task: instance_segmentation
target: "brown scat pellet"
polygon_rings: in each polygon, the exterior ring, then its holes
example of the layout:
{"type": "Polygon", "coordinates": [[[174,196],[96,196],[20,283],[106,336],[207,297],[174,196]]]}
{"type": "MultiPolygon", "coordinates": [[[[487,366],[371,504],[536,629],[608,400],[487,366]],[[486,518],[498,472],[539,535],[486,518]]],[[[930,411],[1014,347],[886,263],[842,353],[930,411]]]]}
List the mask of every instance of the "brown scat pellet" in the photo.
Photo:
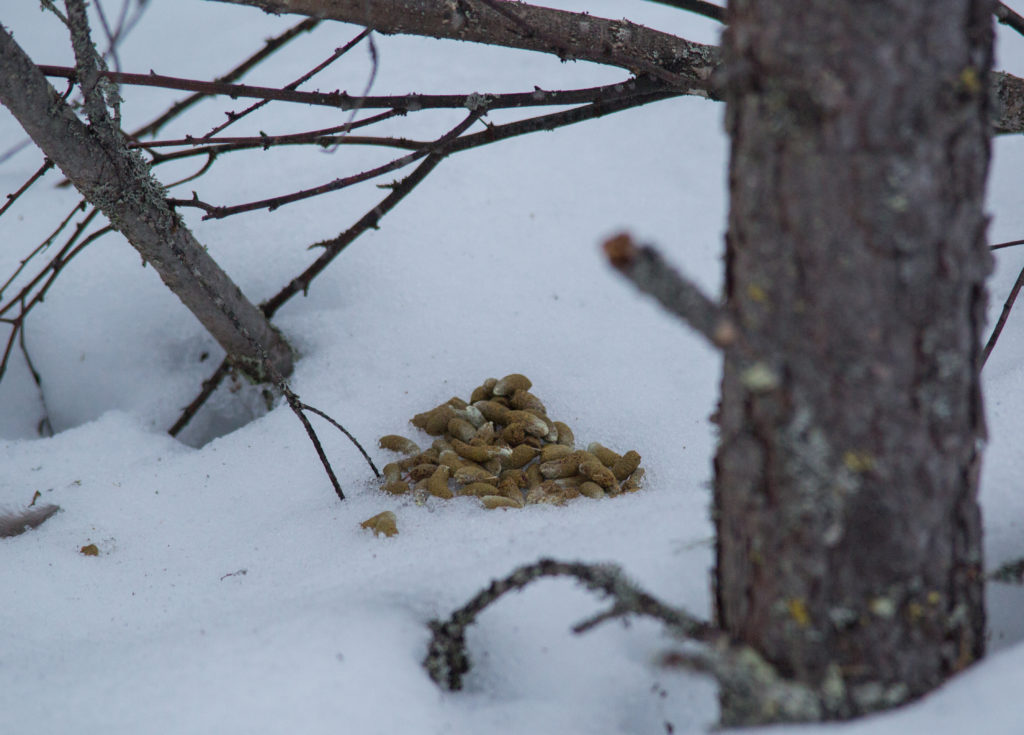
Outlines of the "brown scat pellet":
{"type": "Polygon", "coordinates": [[[520,488],[524,488],[528,486],[528,482],[526,477],[526,473],[522,469],[514,468],[510,468],[502,471],[499,476],[500,481],[512,480],[520,488]]]}
{"type": "Polygon", "coordinates": [[[498,433],[493,422],[488,420],[477,429],[473,437],[474,443],[488,444],[492,444],[497,437],[498,433]]]}
{"type": "Polygon", "coordinates": [[[601,499],[606,497],[606,493],[602,487],[596,483],[588,480],[589,481],[582,482],[578,487],[580,494],[592,499],[601,499]]]}
{"type": "Polygon", "coordinates": [[[401,479],[402,469],[398,462],[392,462],[385,465],[382,470],[382,474],[385,482],[393,482],[401,479]]]}
{"type": "Polygon", "coordinates": [[[521,508],[523,504],[519,501],[503,496],[493,495],[480,497],[484,508],[490,509],[505,508],[521,508]]]}
{"type": "Polygon", "coordinates": [[[378,444],[380,448],[408,455],[415,455],[422,451],[416,443],[405,437],[393,434],[391,434],[380,437],[378,444]]]}
{"type": "Polygon", "coordinates": [[[517,389],[528,390],[532,387],[532,381],[524,375],[513,373],[506,376],[497,381],[493,388],[493,395],[500,396],[512,395],[517,389]]]}
{"type": "Polygon", "coordinates": [[[455,470],[451,477],[459,484],[469,484],[475,482],[484,482],[497,486],[498,478],[487,470],[482,467],[473,465],[466,465],[455,470]]]}
{"type": "Polygon", "coordinates": [[[530,505],[546,502],[547,497],[547,493],[543,487],[539,484],[530,487],[525,496],[525,504],[530,505]]]}
{"type": "Polygon", "coordinates": [[[561,478],[556,478],[554,481],[557,486],[561,488],[574,488],[579,486],[583,482],[588,481],[586,477],[577,474],[569,477],[561,478]]]}
{"type": "Polygon", "coordinates": [[[448,466],[439,465],[429,479],[427,485],[427,490],[432,496],[444,499],[451,499],[454,495],[448,486],[449,470],[448,466]]]}
{"type": "Polygon", "coordinates": [[[395,480],[393,481],[389,481],[384,484],[382,488],[385,492],[395,495],[400,495],[408,493],[411,489],[409,483],[403,480],[395,480]]]}
{"type": "Polygon", "coordinates": [[[510,405],[513,409],[526,410],[533,412],[539,415],[546,414],[546,408],[539,398],[527,390],[517,389],[512,395],[510,399],[510,405]]]}
{"type": "Polygon", "coordinates": [[[458,489],[458,495],[462,496],[471,495],[469,496],[482,497],[488,495],[497,495],[497,485],[481,482],[473,482],[458,489]]]}
{"type": "Polygon", "coordinates": [[[438,464],[426,463],[418,464],[409,469],[409,473],[410,479],[416,482],[422,479],[428,478],[435,472],[438,467],[438,464]]]}
{"type": "Polygon", "coordinates": [[[541,449],[540,456],[540,460],[542,463],[562,458],[574,452],[570,447],[560,444],[548,444],[541,449]]]}
{"type": "Polygon", "coordinates": [[[567,499],[565,491],[552,481],[545,481],[539,485],[531,488],[527,493],[526,498],[526,503],[530,504],[543,503],[555,505],[563,505],[567,499]]]}
{"type": "Polygon", "coordinates": [[[520,444],[512,449],[511,455],[502,462],[506,468],[517,469],[522,468],[538,456],[539,452],[537,448],[524,444],[520,444]]]}
{"type": "Polygon", "coordinates": [[[556,443],[573,448],[575,444],[574,434],[568,425],[560,421],[554,421],[553,423],[557,433],[556,443]]]}
{"type": "Polygon", "coordinates": [[[635,450],[631,450],[624,454],[621,458],[612,465],[611,469],[617,480],[622,481],[629,477],[639,466],[641,461],[640,455],[635,450]]]}
{"type": "Polygon", "coordinates": [[[556,459],[540,463],[539,467],[541,473],[545,478],[552,479],[570,477],[578,473],[578,469],[581,463],[591,461],[596,461],[594,457],[587,452],[580,450],[576,450],[556,459]]]}
{"type": "Polygon", "coordinates": [[[500,437],[502,441],[514,447],[524,443],[527,437],[525,425],[517,422],[508,424],[501,432],[500,437]]]}
{"type": "Polygon", "coordinates": [[[621,488],[622,492],[634,492],[640,489],[640,483],[646,471],[642,468],[637,468],[626,480],[621,483],[621,488]]]}
{"type": "Polygon", "coordinates": [[[450,448],[440,452],[438,462],[440,464],[448,466],[452,472],[457,469],[463,466],[470,461],[459,456],[454,450],[450,448]]]}
{"type": "Polygon", "coordinates": [[[488,421],[492,421],[496,424],[506,425],[508,422],[505,418],[509,412],[508,408],[493,400],[484,400],[473,404],[488,421]]]}
{"type": "Polygon", "coordinates": [[[478,446],[468,444],[457,439],[452,439],[452,445],[454,450],[461,456],[479,463],[484,463],[491,459],[497,458],[500,460],[511,455],[512,450],[506,447],[490,445],[478,446]]]}
{"type": "Polygon", "coordinates": [[[500,480],[497,486],[498,490],[496,494],[511,498],[516,500],[522,503],[523,497],[523,492],[516,480],[512,478],[505,478],[500,480]]]}
{"type": "Polygon", "coordinates": [[[478,428],[484,424],[486,420],[482,413],[474,406],[468,405],[463,409],[457,409],[455,412],[456,416],[467,421],[476,428],[478,428]]]}
{"type": "Polygon", "coordinates": [[[611,470],[599,462],[593,461],[588,461],[579,464],[579,473],[585,476],[596,483],[603,488],[607,489],[617,485],[615,477],[611,470]]]}
{"type": "Polygon", "coordinates": [[[372,530],[375,536],[383,533],[387,538],[398,534],[397,523],[395,514],[391,511],[385,511],[368,519],[360,524],[361,528],[372,530]]]}
{"type": "Polygon", "coordinates": [[[559,493],[565,501],[572,500],[580,497],[581,493],[577,485],[560,486],[559,487],[559,493]]]}
{"type": "Polygon", "coordinates": [[[405,469],[418,464],[437,464],[440,453],[432,447],[416,455],[399,460],[398,464],[405,469]]]}
{"type": "Polygon", "coordinates": [[[450,442],[443,435],[433,440],[431,447],[439,453],[446,451],[453,451],[450,442]]]}
{"type": "Polygon", "coordinates": [[[511,423],[522,423],[527,433],[538,437],[543,438],[548,434],[550,429],[545,421],[540,417],[528,411],[516,410],[509,410],[506,415],[506,424],[511,423]]]}
{"type": "Polygon", "coordinates": [[[503,462],[504,457],[495,457],[483,463],[482,466],[493,474],[498,475],[503,467],[502,460],[503,462]]]}
{"type": "Polygon", "coordinates": [[[543,440],[536,436],[528,435],[523,443],[529,446],[536,448],[538,450],[544,446],[543,440]]]}
{"type": "Polygon", "coordinates": [[[493,394],[493,389],[498,380],[494,378],[489,378],[484,381],[484,383],[473,390],[471,396],[470,403],[474,403],[480,400],[488,400],[493,394]]]}
{"type": "Polygon", "coordinates": [[[467,402],[458,396],[454,396],[448,400],[445,405],[448,405],[457,410],[466,408],[467,402]]]}
{"type": "Polygon", "coordinates": [[[528,465],[525,472],[528,484],[528,487],[532,488],[541,484],[545,479],[540,470],[540,465],[536,463],[528,465]]]}
{"type": "Polygon", "coordinates": [[[428,434],[432,436],[438,436],[444,433],[451,418],[455,417],[455,409],[446,403],[434,411],[427,420],[422,428],[428,434]]]}
{"type": "Polygon", "coordinates": [[[597,442],[593,442],[588,445],[587,450],[595,456],[606,467],[611,468],[621,457],[620,455],[597,442]]]}
{"type": "Polygon", "coordinates": [[[465,442],[469,442],[477,434],[477,429],[468,421],[457,416],[453,416],[448,422],[447,427],[448,434],[465,442]]]}

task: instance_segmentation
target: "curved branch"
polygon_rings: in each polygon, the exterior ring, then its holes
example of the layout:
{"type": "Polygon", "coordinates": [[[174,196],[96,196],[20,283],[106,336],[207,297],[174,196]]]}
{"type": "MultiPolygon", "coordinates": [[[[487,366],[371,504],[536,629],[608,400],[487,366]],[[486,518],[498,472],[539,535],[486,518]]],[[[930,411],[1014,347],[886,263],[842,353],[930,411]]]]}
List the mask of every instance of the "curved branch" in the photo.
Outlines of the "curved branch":
{"type": "Polygon", "coordinates": [[[361,0],[218,0],[224,2],[257,7],[274,14],[290,13],[357,24],[385,34],[407,34],[476,42],[555,54],[563,60],[582,60],[624,68],[636,73],[647,73],[694,94],[706,95],[711,72],[720,61],[717,47],[695,43],[624,20],[614,20],[502,0],[476,0],[454,3],[413,0],[375,0],[371,4],[361,0]]]}

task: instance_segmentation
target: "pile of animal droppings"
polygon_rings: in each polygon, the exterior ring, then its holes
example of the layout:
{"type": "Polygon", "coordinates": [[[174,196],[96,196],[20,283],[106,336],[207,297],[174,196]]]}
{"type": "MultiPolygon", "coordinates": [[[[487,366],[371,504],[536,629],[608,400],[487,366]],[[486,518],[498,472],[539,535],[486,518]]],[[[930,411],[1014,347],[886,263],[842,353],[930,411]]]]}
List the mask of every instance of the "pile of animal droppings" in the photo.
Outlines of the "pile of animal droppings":
{"type": "Polygon", "coordinates": [[[424,451],[413,440],[397,435],[381,436],[379,447],[405,455],[403,459],[385,465],[383,491],[398,495],[412,493],[419,501],[429,496],[445,499],[461,496],[477,496],[486,508],[520,508],[527,504],[544,503],[560,505],[578,497],[600,499],[638,490],[643,473],[638,452],[631,450],[621,455],[596,442],[584,449],[576,449],[573,431],[563,422],[550,420],[542,401],[529,391],[533,383],[522,374],[510,374],[498,380],[491,377],[473,391],[468,402],[457,397],[412,418],[411,423],[437,439],[424,451]]]}

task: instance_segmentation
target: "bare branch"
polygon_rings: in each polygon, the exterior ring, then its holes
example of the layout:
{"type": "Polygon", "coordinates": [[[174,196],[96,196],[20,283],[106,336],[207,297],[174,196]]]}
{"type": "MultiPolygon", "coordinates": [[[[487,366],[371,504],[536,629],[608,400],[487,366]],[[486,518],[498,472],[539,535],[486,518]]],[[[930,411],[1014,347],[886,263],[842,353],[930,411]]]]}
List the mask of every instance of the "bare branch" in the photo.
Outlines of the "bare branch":
{"type": "Polygon", "coordinates": [[[584,60],[624,68],[636,73],[647,73],[693,94],[707,95],[707,81],[719,58],[717,48],[691,42],[623,20],[610,20],[588,15],[539,7],[519,2],[473,0],[462,3],[425,3],[418,0],[375,0],[372,4],[361,0],[219,0],[259,8],[272,13],[291,13],[357,24],[385,34],[408,34],[476,42],[555,54],[563,60],[584,60]]]}
{"type": "Polygon", "coordinates": [[[994,14],[999,23],[1009,26],[1020,34],[1024,35],[1024,18],[1005,4],[1006,3],[998,2],[994,11],[994,14]]]}
{"type": "MultiPolygon", "coordinates": [[[[470,661],[465,639],[466,630],[481,612],[507,592],[516,591],[543,577],[573,577],[589,589],[611,597],[616,617],[626,614],[640,615],[654,618],[669,626],[674,632],[692,639],[706,642],[715,639],[719,633],[716,628],[683,610],[666,605],[630,582],[617,567],[610,565],[595,565],[576,562],[563,562],[551,559],[542,559],[535,563],[522,566],[503,579],[496,580],[456,611],[446,621],[434,620],[429,623],[433,634],[424,663],[430,677],[439,685],[450,690],[459,690],[462,686],[462,677],[470,670],[470,661]]],[[[586,629],[599,622],[595,619],[582,624],[586,629]]],[[[601,616],[601,620],[607,620],[610,616],[601,616]]]]}
{"type": "Polygon", "coordinates": [[[48,172],[54,165],[52,161],[46,159],[41,167],[15,192],[6,196],[8,201],[0,208],[0,216],[12,206],[14,202],[40,178],[48,172]]]}
{"type": "Polygon", "coordinates": [[[983,367],[987,361],[997,342],[1012,310],[1014,304],[1024,284],[1024,269],[1022,269],[1017,278],[1005,303],[998,320],[982,352],[981,365],[983,367]]]}
{"type": "Polygon", "coordinates": [[[621,234],[606,241],[604,251],[611,264],[641,291],[654,297],[667,311],[680,318],[719,349],[733,344],[739,337],[738,330],[722,306],[708,298],[697,286],[677,273],[654,249],[648,246],[637,246],[628,234],[621,234]]]}
{"type": "MultiPolygon", "coordinates": [[[[216,0],[261,8],[272,13],[293,13],[368,26],[384,34],[407,34],[470,41],[555,54],[564,60],[579,59],[625,68],[635,73],[651,73],[653,66],[673,76],[654,74],[658,78],[669,81],[684,93],[720,98],[711,77],[720,67],[720,51],[718,47],[693,42],[625,21],[616,21],[508,1],[485,3],[475,0],[456,5],[444,3],[423,3],[418,0],[374,0],[368,16],[365,0],[216,0]],[[526,33],[521,25],[490,9],[489,5],[505,6],[532,29],[543,29],[543,33],[526,33]]],[[[1024,79],[1002,72],[994,72],[990,79],[991,92],[997,104],[993,116],[995,131],[999,133],[1024,133],[1024,79]]],[[[996,16],[1006,23],[1015,13],[1002,4],[996,16]]]]}
{"type": "Polygon", "coordinates": [[[433,152],[426,156],[419,166],[403,180],[392,187],[390,193],[376,206],[370,210],[346,231],[335,238],[315,244],[309,247],[322,247],[324,251],[301,275],[294,279],[273,297],[262,305],[262,309],[269,319],[281,306],[297,293],[307,291],[311,281],[346,247],[368,229],[376,228],[381,218],[395,206],[425,178],[449,153],[447,145],[479,118],[480,112],[473,112],[459,125],[439,140],[433,152]]]}
{"type": "MultiPolygon", "coordinates": [[[[349,51],[370,34],[367,29],[358,34],[342,47],[337,49],[325,60],[284,87],[288,91],[296,90],[300,85],[322,71],[349,51]]],[[[212,129],[203,137],[209,137],[234,124],[246,116],[258,110],[269,102],[266,98],[252,105],[239,113],[231,112],[227,113],[228,120],[212,129]]],[[[358,109],[358,104],[353,113],[358,109]]]]}
{"type": "MultiPolygon", "coordinates": [[[[266,41],[264,47],[223,76],[219,77],[214,81],[220,83],[230,83],[240,78],[259,63],[300,34],[311,30],[319,24],[319,19],[307,18],[281,34],[266,41]]],[[[163,126],[208,95],[197,92],[174,104],[166,111],[151,122],[133,132],[130,137],[136,138],[157,133],[163,126]]]]}
{"type": "MultiPolygon", "coordinates": [[[[112,223],[159,273],[166,283],[231,355],[251,369],[260,365],[260,356],[253,346],[253,340],[266,346],[281,374],[290,374],[292,362],[291,349],[255,306],[249,303],[166,204],[161,187],[152,178],[144,162],[120,145],[112,129],[102,133],[83,124],[53,89],[35,65],[4,28],[0,27],[0,65],[5,69],[0,78],[0,101],[9,108],[30,137],[90,201],[96,204],[112,223]],[[227,316],[227,310],[237,317],[233,320],[227,316]]],[[[91,103],[93,113],[102,118],[98,103],[91,103]]]]}

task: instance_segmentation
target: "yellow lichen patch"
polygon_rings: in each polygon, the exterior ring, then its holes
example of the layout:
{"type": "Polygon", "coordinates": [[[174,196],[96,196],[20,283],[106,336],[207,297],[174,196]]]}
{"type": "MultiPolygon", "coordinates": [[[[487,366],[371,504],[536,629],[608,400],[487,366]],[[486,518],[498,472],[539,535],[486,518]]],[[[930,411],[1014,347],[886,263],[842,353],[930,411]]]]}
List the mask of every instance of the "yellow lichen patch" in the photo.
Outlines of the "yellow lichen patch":
{"type": "Polygon", "coordinates": [[[87,556],[99,556],[99,550],[96,544],[88,544],[84,545],[80,548],[80,554],[87,556]]]}
{"type": "Polygon", "coordinates": [[[855,473],[860,474],[868,472],[874,469],[875,465],[875,458],[871,453],[864,451],[846,451],[843,455],[843,462],[847,469],[855,473]]]}
{"type": "Polygon", "coordinates": [[[412,424],[435,437],[430,448],[422,452],[412,440],[394,434],[381,438],[381,446],[407,455],[385,466],[383,490],[396,495],[412,492],[415,503],[423,505],[431,499],[469,495],[484,499],[485,508],[514,507],[537,503],[562,505],[581,496],[593,499],[613,497],[640,489],[640,454],[631,450],[621,454],[595,442],[588,451],[574,449],[575,437],[569,425],[549,418],[542,400],[530,391],[533,383],[523,374],[513,373],[499,380],[490,378],[473,390],[469,402],[456,397],[412,418],[412,424]]]}
{"type": "Polygon", "coordinates": [[[368,519],[359,525],[363,528],[372,530],[375,536],[381,534],[390,537],[398,534],[396,515],[391,511],[385,511],[368,519]]]}
{"type": "Polygon", "coordinates": [[[810,624],[811,620],[810,615],[805,602],[802,598],[791,598],[785,603],[790,616],[799,627],[804,628],[810,624]]]}
{"type": "Polygon", "coordinates": [[[764,303],[767,299],[767,295],[765,291],[761,286],[752,283],[747,286],[747,294],[750,299],[758,303],[764,303]]]}

